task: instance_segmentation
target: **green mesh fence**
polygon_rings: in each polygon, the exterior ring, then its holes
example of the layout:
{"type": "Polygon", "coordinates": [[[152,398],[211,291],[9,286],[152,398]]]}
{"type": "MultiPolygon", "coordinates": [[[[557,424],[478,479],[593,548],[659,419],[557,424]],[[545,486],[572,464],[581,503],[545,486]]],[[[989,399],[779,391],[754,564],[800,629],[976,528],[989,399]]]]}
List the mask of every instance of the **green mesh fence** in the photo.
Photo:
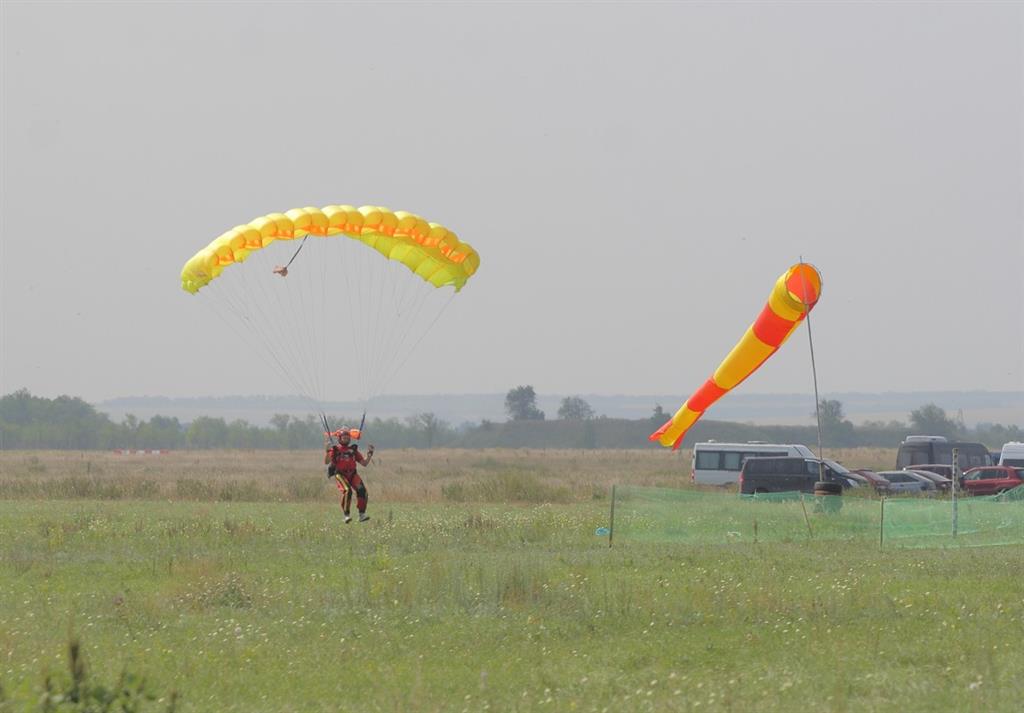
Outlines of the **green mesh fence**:
{"type": "Polygon", "coordinates": [[[615,487],[613,534],[614,542],[676,542],[692,544],[716,544],[826,540],[870,540],[885,546],[911,547],[974,546],[1024,543],[1024,486],[998,496],[958,498],[956,509],[956,533],[954,529],[953,504],[949,499],[894,497],[883,500],[852,496],[818,496],[793,492],[742,496],[701,491],[630,486],[615,487]]]}
{"type": "Polygon", "coordinates": [[[1024,543],[1024,485],[1001,495],[957,498],[955,510],[950,499],[934,500],[918,498],[890,498],[884,502],[884,536],[886,542],[902,547],[981,546],[1024,543]]]}

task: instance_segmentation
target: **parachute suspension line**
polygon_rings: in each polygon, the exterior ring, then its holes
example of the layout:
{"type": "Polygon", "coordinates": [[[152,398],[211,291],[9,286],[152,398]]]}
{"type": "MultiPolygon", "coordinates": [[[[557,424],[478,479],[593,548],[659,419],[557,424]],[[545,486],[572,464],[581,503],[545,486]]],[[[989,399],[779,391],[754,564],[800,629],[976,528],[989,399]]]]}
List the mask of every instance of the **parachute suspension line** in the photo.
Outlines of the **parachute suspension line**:
{"type": "Polygon", "coordinates": [[[277,365],[276,370],[281,371],[303,396],[309,396],[308,391],[297,377],[290,372],[286,365],[295,359],[288,352],[288,341],[273,333],[281,329],[277,324],[277,320],[269,319],[263,305],[267,304],[269,308],[279,301],[272,298],[267,294],[267,288],[262,280],[250,279],[249,270],[239,272],[238,279],[230,283],[225,282],[223,286],[229,305],[234,305],[237,309],[245,314],[248,325],[260,342],[259,347],[270,354],[277,365]],[[257,288],[263,296],[254,298],[257,288]],[[282,344],[281,348],[275,348],[275,344],[282,344]]]}
{"type": "MultiPolygon", "coordinates": [[[[414,334],[415,327],[421,324],[420,316],[427,308],[428,303],[435,301],[436,289],[429,287],[425,283],[418,280],[402,280],[402,289],[394,291],[398,298],[394,301],[395,319],[388,319],[397,326],[389,332],[382,355],[372,376],[370,392],[374,395],[381,393],[386,387],[393,369],[397,361],[405,362],[412,354],[412,349],[406,350],[406,344],[414,334]]],[[[414,341],[413,348],[422,338],[425,331],[414,341]]],[[[427,332],[432,323],[426,327],[427,332]]]]}
{"type": "Polygon", "coordinates": [[[272,352],[262,349],[252,341],[252,337],[244,330],[239,329],[235,322],[222,312],[223,308],[214,301],[210,301],[211,308],[215,315],[233,332],[252,348],[255,353],[272,369],[280,371],[291,386],[297,390],[301,396],[307,400],[311,405],[316,406],[316,404],[302,393],[299,384],[292,379],[290,374],[272,352]]]}
{"type": "MultiPolygon", "coordinates": [[[[276,337],[269,340],[272,345],[279,345],[282,358],[288,365],[285,370],[293,379],[301,382],[303,394],[317,403],[317,411],[322,411],[326,393],[322,349],[318,348],[318,337],[330,328],[320,314],[326,310],[314,293],[316,287],[308,274],[296,276],[282,283],[276,279],[268,277],[272,271],[261,269],[252,273],[264,298],[259,303],[276,312],[274,318],[261,320],[264,324],[276,326],[276,337]],[[295,376],[296,368],[299,375],[295,376]]],[[[304,246],[306,237],[293,255],[293,259],[304,246]]]]}
{"type": "Polygon", "coordinates": [[[258,289],[260,297],[246,300],[258,313],[257,325],[266,325],[257,329],[264,340],[265,348],[275,353],[278,361],[291,380],[298,383],[303,396],[312,401],[318,401],[316,374],[311,369],[299,369],[299,375],[294,374],[293,366],[310,363],[303,349],[307,347],[308,332],[304,335],[302,325],[296,317],[296,312],[303,312],[304,297],[302,290],[304,280],[289,280],[283,277],[284,285],[279,282],[271,291],[270,282],[269,257],[261,256],[266,264],[264,269],[243,271],[239,282],[244,295],[255,295],[258,289]],[[273,316],[269,315],[270,310],[277,313],[273,316]]]}
{"type": "MultiPolygon", "coordinates": [[[[389,272],[390,260],[377,259],[377,277],[376,284],[378,289],[375,307],[374,330],[374,347],[371,353],[378,355],[378,360],[372,366],[375,371],[378,364],[389,357],[388,353],[382,351],[384,347],[386,337],[398,327],[393,320],[387,320],[389,328],[385,329],[385,323],[381,318],[383,310],[384,294],[384,286],[386,281],[390,279],[389,272]]],[[[367,386],[367,402],[376,395],[373,391],[373,371],[369,374],[370,380],[367,386]]],[[[366,404],[364,402],[364,414],[366,404]]]]}
{"type": "Polygon", "coordinates": [[[413,327],[419,323],[419,318],[426,305],[427,300],[418,300],[402,317],[396,318],[396,324],[400,324],[405,328],[392,331],[387,348],[387,355],[382,358],[378,369],[374,372],[371,387],[374,394],[379,393],[385,388],[388,377],[396,361],[401,359],[403,363],[411,356],[413,350],[406,347],[406,343],[413,332],[413,327]]]}
{"type": "MultiPolygon", "coordinates": [[[[369,328],[371,328],[368,302],[370,291],[369,272],[374,265],[368,261],[372,257],[367,250],[358,250],[360,268],[357,272],[356,278],[357,282],[357,293],[359,301],[359,311],[364,327],[358,338],[361,341],[367,340],[369,328]]],[[[363,344],[363,363],[360,370],[360,375],[364,378],[372,362],[372,354],[369,350],[369,344],[363,344]]]]}
{"type": "MultiPolygon", "coordinates": [[[[326,392],[328,380],[328,367],[330,355],[328,353],[328,336],[330,331],[326,323],[318,325],[318,333],[320,337],[320,347],[317,351],[320,357],[320,370],[324,377],[324,398],[326,401],[326,392]]],[[[321,273],[320,286],[320,298],[319,302],[323,309],[325,318],[329,313],[329,307],[327,283],[328,275],[328,259],[319,260],[321,273]]],[[[325,244],[322,252],[327,253],[327,247],[325,244]]]]}
{"type": "Polygon", "coordinates": [[[425,330],[421,333],[419,337],[409,350],[405,357],[391,372],[385,379],[381,388],[385,388],[390,381],[402,368],[415,351],[415,349],[441,317],[453,300],[456,293],[453,291],[449,298],[444,303],[440,310],[425,330]]]}
{"type": "Polygon", "coordinates": [[[379,276],[378,281],[377,309],[373,329],[375,333],[373,351],[378,357],[368,370],[365,397],[367,402],[380,394],[376,387],[377,375],[382,367],[394,358],[393,342],[396,334],[400,333],[405,326],[395,315],[383,314],[384,292],[384,286],[385,280],[394,284],[403,282],[407,284],[414,280],[399,280],[394,270],[395,266],[387,261],[378,261],[379,276]]]}
{"type": "Polygon", "coordinates": [[[219,292],[225,297],[225,302],[249,328],[258,342],[257,352],[266,352],[273,361],[272,367],[281,374],[298,393],[308,401],[316,403],[319,390],[314,375],[300,369],[298,376],[289,365],[303,364],[301,346],[306,341],[301,333],[301,326],[295,323],[294,314],[296,301],[294,280],[282,285],[276,282],[273,292],[268,287],[271,273],[268,256],[260,254],[254,270],[239,270],[234,280],[218,282],[219,292]],[[267,318],[269,310],[278,312],[275,318],[267,318]]]}
{"type": "Polygon", "coordinates": [[[303,340],[307,350],[312,380],[316,390],[315,394],[317,399],[322,403],[326,396],[326,375],[320,367],[320,353],[317,347],[317,335],[327,328],[322,324],[318,324],[318,317],[323,306],[317,302],[317,297],[315,293],[315,285],[313,280],[301,280],[300,287],[303,302],[299,317],[305,320],[308,326],[305,330],[305,339],[303,340]]]}
{"type": "Polygon", "coordinates": [[[370,400],[376,396],[374,385],[374,375],[381,363],[386,361],[390,356],[384,346],[393,332],[399,329],[401,325],[391,319],[382,319],[385,282],[393,279],[389,269],[390,261],[381,259],[371,254],[367,256],[373,259],[374,284],[368,292],[368,297],[374,301],[369,307],[367,316],[370,320],[370,349],[375,358],[367,370],[363,396],[364,411],[370,400]],[[376,290],[371,289],[376,286],[376,290]]]}
{"type": "Polygon", "coordinates": [[[347,300],[344,308],[350,318],[352,327],[349,336],[351,340],[351,355],[355,358],[356,368],[348,371],[354,378],[360,396],[364,387],[361,382],[365,371],[364,365],[365,361],[362,340],[364,336],[362,310],[360,290],[356,282],[363,269],[363,265],[360,259],[360,251],[356,245],[359,241],[352,239],[351,244],[343,244],[343,249],[350,254],[343,258],[344,265],[340,265],[341,280],[344,284],[347,300]],[[355,248],[354,254],[351,248],[355,248]]]}
{"type": "Polygon", "coordinates": [[[411,327],[411,323],[397,315],[390,314],[386,316],[386,321],[380,324],[378,337],[379,343],[375,352],[380,357],[368,372],[367,393],[367,398],[372,399],[379,394],[380,373],[390,365],[396,357],[397,345],[395,341],[411,327]]]}

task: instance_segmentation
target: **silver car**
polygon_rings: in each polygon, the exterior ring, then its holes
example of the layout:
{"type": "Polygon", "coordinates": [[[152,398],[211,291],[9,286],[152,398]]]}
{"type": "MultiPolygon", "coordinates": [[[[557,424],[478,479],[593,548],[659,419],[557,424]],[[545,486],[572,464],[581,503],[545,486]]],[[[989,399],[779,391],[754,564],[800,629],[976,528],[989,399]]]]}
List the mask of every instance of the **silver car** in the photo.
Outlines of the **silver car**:
{"type": "Polygon", "coordinates": [[[901,493],[932,494],[936,491],[936,484],[928,478],[912,471],[902,470],[895,470],[891,471],[878,471],[878,474],[890,482],[889,492],[895,494],[901,493]]]}

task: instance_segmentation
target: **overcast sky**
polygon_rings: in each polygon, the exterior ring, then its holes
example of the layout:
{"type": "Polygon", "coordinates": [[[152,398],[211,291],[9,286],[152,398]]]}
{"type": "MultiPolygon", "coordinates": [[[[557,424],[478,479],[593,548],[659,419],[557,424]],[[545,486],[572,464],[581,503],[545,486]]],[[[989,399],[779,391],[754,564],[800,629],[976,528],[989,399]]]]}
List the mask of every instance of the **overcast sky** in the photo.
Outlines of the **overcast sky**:
{"type": "MultiPolygon", "coordinates": [[[[227,228],[267,213],[304,205],[373,204],[414,212],[452,228],[480,252],[483,266],[390,386],[391,393],[500,392],[521,383],[547,393],[689,393],[705,380],[759,312],[776,277],[801,256],[821,269],[825,287],[811,324],[822,391],[1024,390],[1024,10],[1016,3],[621,4],[23,3],[4,0],[2,7],[2,145],[0,389],[100,400],[123,395],[284,394],[292,391],[277,374],[251,358],[178,284],[183,262],[227,228]]],[[[806,331],[802,331],[741,388],[747,393],[811,391],[806,331]]]]}

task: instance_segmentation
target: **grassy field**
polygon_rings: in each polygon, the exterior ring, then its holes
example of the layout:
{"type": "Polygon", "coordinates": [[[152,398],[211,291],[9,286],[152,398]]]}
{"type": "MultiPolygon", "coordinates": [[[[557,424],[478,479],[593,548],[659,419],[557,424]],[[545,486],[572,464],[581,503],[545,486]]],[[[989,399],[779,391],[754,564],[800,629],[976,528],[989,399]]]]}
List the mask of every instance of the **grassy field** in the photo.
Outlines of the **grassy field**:
{"type": "MultiPolygon", "coordinates": [[[[1019,546],[955,550],[879,550],[868,543],[794,542],[702,546],[621,540],[611,549],[593,532],[606,523],[611,483],[670,487],[684,484],[689,456],[661,452],[407,451],[384,454],[368,475],[373,521],[344,526],[316,453],[184,453],[161,456],[0,453],[0,711],[38,710],[47,675],[55,689],[68,689],[67,642],[78,637],[90,680],[113,686],[125,671],[144,679],[154,698],[140,710],[167,710],[174,695],[177,711],[421,711],[646,710],[727,711],[1017,711],[1024,692],[1023,552],[1019,546]]],[[[895,459],[891,450],[830,454],[853,466],[887,466],[895,459]]]]}

